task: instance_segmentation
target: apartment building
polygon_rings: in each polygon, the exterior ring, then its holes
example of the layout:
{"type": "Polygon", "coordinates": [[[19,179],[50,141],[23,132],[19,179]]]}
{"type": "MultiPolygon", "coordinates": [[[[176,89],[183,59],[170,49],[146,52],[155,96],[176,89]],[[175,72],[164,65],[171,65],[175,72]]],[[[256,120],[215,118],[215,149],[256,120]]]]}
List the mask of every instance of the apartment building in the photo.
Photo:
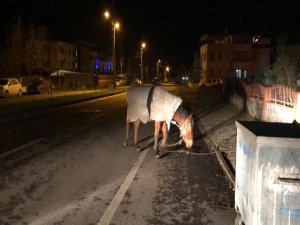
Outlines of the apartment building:
{"type": "Polygon", "coordinates": [[[211,78],[221,78],[225,80],[229,80],[234,78],[243,79],[252,79],[256,73],[261,73],[264,69],[270,67],[270,59],[271,43],[270,39],[257,36],[239,35],[227,35],[219,36],[205,35],[200,38],[201,43],[200,50],[200,60],[201,80],[204,81],[211,78]]]}
{"type": "Polygon", "coordinates": [[[112,66],[110,62],[103,54],[96,51],[96,46],[85,42],[79,41],[72,43],[61,41],[51,41],[49,44],[49,68],[53,83],[56,88],[86,88],[95,85],[96,79],[95,75],[107,75],[105,79],[112,79],[111,72],[112,66]]]}
{"type": "Polygon", "coordinates": [[[49,46],[49,52],[50,58],[49,56],[50,66],[50,71],[59,70],[65,70],[78,71],[79,67],[79,54],[77,45],[76,45],[62,41],[50,41],[49,46]]]}

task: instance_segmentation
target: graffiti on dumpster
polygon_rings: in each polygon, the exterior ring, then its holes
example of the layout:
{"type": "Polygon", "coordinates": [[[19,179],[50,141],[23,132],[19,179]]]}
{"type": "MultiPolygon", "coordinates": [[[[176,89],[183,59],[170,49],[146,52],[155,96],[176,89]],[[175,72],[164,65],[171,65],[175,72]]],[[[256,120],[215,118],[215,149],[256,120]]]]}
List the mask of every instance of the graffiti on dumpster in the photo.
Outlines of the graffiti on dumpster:
{"type": "Polygon", "coordinates": [[[300,193],[296,193],[286,190],[284,193],[283,203],[283,207],[281,208],[282,216],[290,218],[300,218],[300,193]]]}
{"type": "Polygon", "coordinates": [[[240,140],[239,139],[238,144],[240,149],[241,149],[248,159],[250,159],[252,156],[252,151],[240,140]]]}

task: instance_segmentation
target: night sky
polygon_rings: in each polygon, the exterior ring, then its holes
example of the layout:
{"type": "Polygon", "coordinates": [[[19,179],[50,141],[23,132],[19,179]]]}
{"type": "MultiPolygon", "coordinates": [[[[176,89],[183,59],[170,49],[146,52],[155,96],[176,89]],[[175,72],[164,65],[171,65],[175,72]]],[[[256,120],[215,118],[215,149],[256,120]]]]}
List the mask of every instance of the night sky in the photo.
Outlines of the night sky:
{"type": "Polygon", "coordinates": [[[192,63],[194,52],[199,52],[199,46],[198,39],[204,34],[222,34],[226,32],[236,34],[258,34],[273,38],[281,34],[287,34],[289,39],[299,43],[300,33],[300,4],[296,1],[280,0],[264,1],[249,0],[233,1],[193,0],[162,0],[158,1],[152,0],[134,0],[130,1],[112,0],[47,0],[1,0],[0,7],[0,21],[1,25],[0,38],[3,42],[5,34],[17,17],[21,17],[25,24],[31,21],[36,25],[42,25],[48,28],[49,36],[56,39],[71,40],[81,39],[95,44],[105,51],[111,49],[112,34],[110,25],[103,18],[103,12],[106,8],[111,10],[121,23],[122,29],[118,34],[118,52],[127,57],[133,57],[139,48],[140,41],[145,40],[148,44],[147,52],[149,59],[160,58],[172,66],[184,65],[188,68],[192,63]]]}

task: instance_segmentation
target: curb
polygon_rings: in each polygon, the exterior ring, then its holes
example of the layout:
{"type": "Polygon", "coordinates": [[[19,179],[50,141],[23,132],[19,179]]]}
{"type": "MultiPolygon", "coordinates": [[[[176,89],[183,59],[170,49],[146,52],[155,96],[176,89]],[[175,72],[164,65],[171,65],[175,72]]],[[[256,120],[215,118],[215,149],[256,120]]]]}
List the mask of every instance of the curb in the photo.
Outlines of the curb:
{"type": "Polygon", "coordinates": [[[5,116],[0,119],[0,124],[1,124],[17,120],[31,117],[45,113],[54,109],[56,109],[66,107],[71,105],[93,100],[102,98],[116,95],[121,94],[127,92],[125,91],[118,91],[120,92],[111,93],[98,96],[89,97],[75,100],[63,103],[60,103],[49,106],[47,106],[31,110],[28,111],[24,113],[20,113],[10,116],[5,116]]]}
{"type": "MultiPolygon", "coordinates": [[[[200,128],[201,134],[205,143],[209,146],[209,148],[213,150],[213,152],[215,152],[220,165],[227,176],[234,188],[235,186],[235,174],[232,170],[228,164],[227,160],[225,158],[222,153],[217,146],[215,146],[213,142],[208,136],[204,137],[206,132],[205,133],[205,128],[202,123],[201,121],[201,117],[206,114],[205,112],[202,116],[199,115],[199,120],[198,125],[200,128]]],[[[213,109],[208,109],[207,111],[211,112],[215,110],[213,109]]],[[[223,107],[223,106],[221,107],[215,107],[216,111],[217,110],[223,107]]]]}
{"type": "Polygon", "coordinates": [[[226,160],[221,152],[218,148],[219,147],[215,146],[210,138],[204,138],[204,140],[213,150],[215,152],[219,162],[222,168],[230,181],[234,188],[235,186],[235,176],[233,172],[228,165],[227,161],[226,160]]]}

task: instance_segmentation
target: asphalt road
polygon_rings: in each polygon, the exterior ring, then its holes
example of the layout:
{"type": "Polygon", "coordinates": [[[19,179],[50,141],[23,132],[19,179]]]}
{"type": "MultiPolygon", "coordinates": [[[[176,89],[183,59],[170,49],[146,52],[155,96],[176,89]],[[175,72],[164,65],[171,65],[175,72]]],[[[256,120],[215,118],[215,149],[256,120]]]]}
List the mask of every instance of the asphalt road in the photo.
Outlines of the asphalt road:
{"type": "MultiPolygon", "coordinates": [[[[140,136],[141,144],[145,149],[141,152],[136,152],[132,145],[124,150],[123,145],[125,129],[126,105],[126,93],[120,95],[99,99],[62,108],[27,119],[9,122],[1,125],[0,137],[2,146],[1,151],[6,152],[37,140],[41,141],[19,151],[11,156],[1,160],[2,167],[0,179],[0,224],[133,224],[218,224],[222,225],[233,224],[236,214],[234,210],[234,193],[213,154],[201,156],[168,154],[161,159],[155,159],[152,144],[153,124],[148,124],[141,127],[140,136]]],[[[203,153],[210,152],[201,138],[199,129],[195,128],[195,150],[203,153]]],[[[170,132],[169,142],[175,142],[178,138],[177,128],[173,127],[170,132]]]]}

